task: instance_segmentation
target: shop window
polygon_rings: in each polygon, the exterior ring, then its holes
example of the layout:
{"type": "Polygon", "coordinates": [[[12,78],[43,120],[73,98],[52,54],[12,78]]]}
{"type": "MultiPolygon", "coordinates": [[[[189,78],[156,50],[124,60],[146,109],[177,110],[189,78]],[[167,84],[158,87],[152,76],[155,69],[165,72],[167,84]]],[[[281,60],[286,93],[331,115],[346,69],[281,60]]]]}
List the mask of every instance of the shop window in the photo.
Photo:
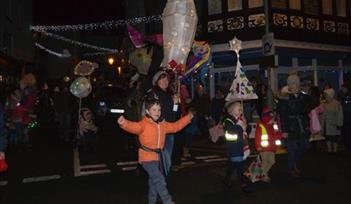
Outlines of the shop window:
{"type": "Polygon", "coordinates": [[[228,10],[229,12],[232,11],[242,10],[242,0],[228,0],[227,2],[228,6],[228,10]]]}
{"type": "Polygon", "coordinates": [[[344,17],[348,16],[346,14],[346,0],[336,0],[336,10],[337,16],[344,17]]]}
{"type": "Polygon", "coordinates": [[[248,6],[249,8],[253,8],[262,7],[263,5],[263,0],[249,0],[248,2],[248,6]]]}
{"type": "Polygon", "coordinates": [[[289,0],[289,8],[295,10],[301,10],[301,0],[289,0]]]}
{"type": "Polygon", "coordinates": [[[319,15],[319,0],[305,0],[303,1],[304,7],[304,11],[306,14],[315,15],[319,15]]]}
{"type": "Polygon", "coordinates": [[[322,0],[322,13],[325,15],[332,15],[333,13],[333,0],[322,0]]]}
{"type": "Polygon", "coordinates": [[[222,12],[222,0],[208,0],[208,15],[221,14],[222,12]]]}
{"type": "Polygon", "coordinates": [[[286,9],[287,7],[287,1],[285,0],[272,0],[272,7],[275,8],[282,9],[286,9]]]}

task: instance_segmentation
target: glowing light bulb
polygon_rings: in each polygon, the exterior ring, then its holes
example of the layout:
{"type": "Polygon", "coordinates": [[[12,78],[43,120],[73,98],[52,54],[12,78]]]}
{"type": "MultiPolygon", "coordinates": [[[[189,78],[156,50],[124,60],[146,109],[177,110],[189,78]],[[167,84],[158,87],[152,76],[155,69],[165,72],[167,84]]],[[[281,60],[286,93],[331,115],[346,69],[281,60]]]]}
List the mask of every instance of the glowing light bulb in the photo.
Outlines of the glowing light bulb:
{"type": "Polygon", "coordinates": [[[276,140],[275,143],[278,147],[279,146],[282,144],[281,141],[282,140],[276,140]]]}
{"type": "Polygon", "coordinates": [[[273,126],[274,130],[277,130],[275,131],[279,130],[278,125],[275,123],[273,126]]]}
{"type": "Polygon", "coordinates": [[[267,147],[269,144],[269,142],[267,141],[261,141],[261,146],[263,147],[267,147]]]}

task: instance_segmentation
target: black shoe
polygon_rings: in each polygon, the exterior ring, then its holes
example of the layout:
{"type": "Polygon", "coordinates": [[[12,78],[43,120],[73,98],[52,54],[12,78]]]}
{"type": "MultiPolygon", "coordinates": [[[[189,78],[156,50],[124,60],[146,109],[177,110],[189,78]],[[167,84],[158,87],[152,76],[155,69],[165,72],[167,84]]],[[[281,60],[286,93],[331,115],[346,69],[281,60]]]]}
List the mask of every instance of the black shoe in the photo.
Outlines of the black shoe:
{"type": "Polygon", "coordinates": [[[224,186],[228,189],[232,188],[232,183],[227,181],[228,180],[224,180],[222,181],[224,186]]]}
{"type": "Polygon", "coordinates": [[[248,194],[253,193],[253,191],[249,186],[245,184],[246,185],[242,185],[241,188],[243,192],[248,194]]]}

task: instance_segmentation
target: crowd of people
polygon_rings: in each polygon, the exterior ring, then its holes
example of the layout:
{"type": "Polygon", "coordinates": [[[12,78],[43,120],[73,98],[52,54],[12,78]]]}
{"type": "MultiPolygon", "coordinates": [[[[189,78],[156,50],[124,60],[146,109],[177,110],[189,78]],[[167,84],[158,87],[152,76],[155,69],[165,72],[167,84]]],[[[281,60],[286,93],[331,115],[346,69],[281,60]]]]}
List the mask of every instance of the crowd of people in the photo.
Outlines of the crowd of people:
{"type": "MultiPolygon", "coordinates": [[[[117,121],[121,128],[129,132],[129,137],[136,134],[137,138],[124,140],[138,151],[140,166],[149,174],[149,203],[155,203],[159,194],[163,203],[173,203],[172,199],[167,189],[166,178],[170,171],[177,171],[183,167],[181,163],[182,157],[190,157],[189,148],[195,139],[204,140],[212,144],[209,129],[215,126],[222,128],[220,143],[226,147],[226,153],[228,157],[228,163],[223,182],[224,186],[228,188],[232,187],[231,176],[235,169],[237,179],[243,191],[251,194],[252,190],[244,175],[250,176],[245,164],[250,148],[248,135],[255,131],[255,147],[251,147],[252,152],[257,150],[262,168],[262,176],[260,180],[266,182],[271,182],[270,168],[274,165],[277,148],[283,144],[286,148],[288,153],[287,172],[289,178],[293,179],[301,177],[301,169],[298,162],[311,145],[317,149],[324,140],[327,153],[338,153],[340,143],[350,150],[351,94],[350,86],[346,84],[342,86],[338,95],[331,86],[326,86],[322,89],[313,86],[309,83],[302,83],[296,72],[289,75],[285,84],[275,96],[274,108],[268,109],[267,104],[267,86],[259,85],[255,79],[251,81],[260,99],[243,102],[233,101],[229,102],[225,101],[226,90],[220,87],[216,88],[215,96],[211,99],[204,86],[200,84],[195,85],[195,95],[191,96],[185,84],[172,84],[172,77],[165,71],[161,70],[152,77],[152,87],[147,91],[143,91],[142,81],[133,81],[128,90],[129,95],[126,99],[127,109],[124,116],[119,117],[117,121]],[[256,123],[254,130],[249,123],[256,123]],[[254,115],[260,116],[256,121],[254,115]]],[[[94,122],[94,111],[84,105],[79,115],[74,113],[78,110],[77,100],[69,91],[67,83],[51,86],[44,83],[40,90],[36,90],[34,85],[19,83],[18,86],[11,87],[6,95],[0,100],[0,153],[9,150],[24,150],[31,149],[33,144],[40,144],[36,140],[47,140],[55,143],[59,141],[71,143],[78,139],[78,144],[85,149],[96,151],[95,144],[98,136],[98,127],[94,122]],[[31,131],[35,124],[39,125],[41,133],[31,137],[31,131]],[[79,122],[76,128],[74,120],[79,122]]]]}
{"type": "Polygon", "coordinates": [[[287,178],[292,179],[300,178],[302,170],[298,163],[312,143],[316,146],[316,142],[325,141],[327,152],[334,153],[338,152],[338,144],[342,143],[346,148],[350,148],[350,95],[350,91],[345,84],[337,96],[333,88],[326,86],[320,91],[318,87],[314,87],[309,83],[301,83],[297,73],[291,73],[287,79],[286,84],[275,96],[275,105],[270,111],[266,105],[267,93],[267,86],[255,86],[259,96],[259,100],[250,101],[242,103],[238,101],[225,102],[225,91],[219,88],[216,91],[215,97],[211,99],[202,85],[197,85],[195,95],[192,99],[184,84],[180,94],[170,87],[170,77],[165,71],[159,71],[153,78],[152,82],[153,86],[147,93],[145,97],[131,97],[132,99],[139,98],[144,102],[143,116],[133,122],[126,119],[122,115],[118,120],[118,124],[127,131],[139,136],[139,162],[149,176],[149,203],[155,203],[158,194],[163,203],[173,203],[166,186],[166,178],[170,170],[178,171],[181,166],[178,158],[190,153],[184,148],[191,144],[195,137],[206,139],[210,138],[209,129],[213,126],[221,126],[223,130],[223,136],[229,163],[222,183],[228,188],[232,187],[231,176],[235,169],[237,179],[244,193],[251,193],[252,190],[244,175],[250,176],[250,171],[245,169],[247,156],[249,135],[252,130],[247,123],[256,122],[255,139],[255,149],[258,153],[262,171],[259,180],[270,183],[271,179],[269,172],[275,161],[275,155],[278,148],[283,144],[286,148],[288,153],[287,170],[287,178]],[[259,115],[259,121],[254,121],[253,114],[259,115]],[[319,135],[318,139],[314,138],[315,135],[319,135]],[[147,155],[153,155],[145,159],[147,155]],[[175,141],[184,141],[179,143],[175,141]]]}

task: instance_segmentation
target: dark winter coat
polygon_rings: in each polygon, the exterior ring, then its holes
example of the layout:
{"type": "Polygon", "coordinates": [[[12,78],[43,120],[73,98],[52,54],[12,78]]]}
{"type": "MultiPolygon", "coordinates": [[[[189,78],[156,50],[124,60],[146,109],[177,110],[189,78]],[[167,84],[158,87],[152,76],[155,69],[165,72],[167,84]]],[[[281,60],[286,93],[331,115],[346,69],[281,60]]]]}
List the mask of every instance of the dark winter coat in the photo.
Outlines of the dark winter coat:
{"type": "Polygon", "coordinates": [[[299,139],[308,137],[310,133],[309,130],[309,119],[308,114],[311,110],[311,105],[308,105],[312,102],[310,98],[307,94],[299,93],[295,96],[294,94],[288,94],[287,98],[281,99],[279,101],[278,107],[278,111],[280,115],[281,123],[281,128],[283,133],[288,133],[288,139],[299,139]]]}
{"type": "Polygon", "coordinates": [[[165,119],[168,122],[174,122],[176,121],[179,114],[177,111],[173,111],[173,108],[174,102],[171,94],[163,90],[156,86],[152,90],[158,97],[160,102],[161,108],[161,117],[165,119]]]}
{"type": "Polygon", "coordinates": [[[244,132],[241,126],[237,124],[238,121],[232,117],[228,116],[229,117],[226,117],[223,123],[224,123],[224,129],[225,133],[233,134],[237,134],[238,135],[238,139],[235,141],[230,141],[226,140],[226,144],[227,152],[228,157],[236,157],[243,156],[244,138],[243,133],[244,135],[244,132]]]}

